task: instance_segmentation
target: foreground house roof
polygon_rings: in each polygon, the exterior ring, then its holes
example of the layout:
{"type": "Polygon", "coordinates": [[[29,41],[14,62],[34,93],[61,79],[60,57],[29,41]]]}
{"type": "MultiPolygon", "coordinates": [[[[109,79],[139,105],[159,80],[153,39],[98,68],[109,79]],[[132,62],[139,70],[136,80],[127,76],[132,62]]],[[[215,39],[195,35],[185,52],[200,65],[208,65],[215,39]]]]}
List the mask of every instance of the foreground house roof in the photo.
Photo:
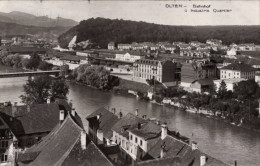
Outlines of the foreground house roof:
{"type": "Polygon", "coordinates": [[[104,137],[109,138],[111,138],[113,134],[111,129],[112,127],[119,119],[117,116],[108,110],[104,108],[101,108],[97,110],[92,113],[85,118],[88,120],[92,120],[90,119],[95,118],[96,120],[97,115],[100,115],[99,122],[99,129],[102,129],[104,136],[104,137]]]}
{"type": "Polygon", "coordinates": [[[142,118],[141,118],[130,113],[127,114],[127,115],[123,117],[116,123],[115,124],[112,128],[115,132],[119,133],[125,137],[129,138],[129,135],[127,131],[128,129],[132,129],[137,127],[138,123],[145,124],[143,123],[147,123],[147,121],[142,118]]]}
{"type": "Polygon", "coordinates": [[[20,163],[19,165],[37,166],[45,166],[78,165],[90,166],[95,165],[105,165],[103,166],[113,165],[96,146],[92,141],[86,140],[86,148],[84,149],[81,148],[81,134],[83,130],[80,126],[76,124],[71,115],[68,115],[64,121],[56,126],[52,131],[37,144],[28,149],[24,152],[19,154],[18,159],[20,163]]]}
{"type": "Polygon", "coordinates": [[[60,107],[59,105],[55,103],[50,103],[52,104],[35,104],[31,105],[15,106],[11,106],[5,107],[0,110],[1,115],[12,131],[16,136],[27,134],[40,133],[45,132],[49,132],[58,124],[59,120],[59,113],[60,107]]]}

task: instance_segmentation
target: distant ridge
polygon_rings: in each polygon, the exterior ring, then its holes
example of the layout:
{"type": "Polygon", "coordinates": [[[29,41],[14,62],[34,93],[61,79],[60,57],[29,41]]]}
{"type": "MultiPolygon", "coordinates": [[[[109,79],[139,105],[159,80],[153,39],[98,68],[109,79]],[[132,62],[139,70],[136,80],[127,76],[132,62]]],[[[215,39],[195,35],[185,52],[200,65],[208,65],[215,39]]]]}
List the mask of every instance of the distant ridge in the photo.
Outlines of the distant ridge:
{"type": "Polygon", "coordinates": [[[73,37],[73,36],[77,35],[77,42],[85,41],[90,40],[100,45],[101,47],[106,48],[108,42],[113,41],[118,43],[122,43],[143,42],[148,41],[152,42],[167,41],[171,42],[176,41],[188,42],[193,41],[197,41],[204,42],[208,39],[218,39],[222,40],[224,44],[239,43],[251,43],[260,44],[260,25],[252,26],[209,26],[176,26],[162,25],[150,23],[133,21],[119,20],[118,19],[114,20],[102,18],[92,18],[87,20],[82,21],[76,26],[75,26],[65,33],[58,37],[59,41],[62,47],[67,47],[69,42],[73,37]]]}
{"type": "Polygon", "coordinates": [[[47,27],[59,27],[57,26],[66,27],[72,27],[78,24],[78,22],[71,19],[66,19],[61,17],[57,17],[56,19],[49,18],[48,16],[37,16],[30,14],[22,12],[17,11],[13,11],[9,13],[6,13],[0,12],[0,22],[13,23],[30,26],[47,27]]]}

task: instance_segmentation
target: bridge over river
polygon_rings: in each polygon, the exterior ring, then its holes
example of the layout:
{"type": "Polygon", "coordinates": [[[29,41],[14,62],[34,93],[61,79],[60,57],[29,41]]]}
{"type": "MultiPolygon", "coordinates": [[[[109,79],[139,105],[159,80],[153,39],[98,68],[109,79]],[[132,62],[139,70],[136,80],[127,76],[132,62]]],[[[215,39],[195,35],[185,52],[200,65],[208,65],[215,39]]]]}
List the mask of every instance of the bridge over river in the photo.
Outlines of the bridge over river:
{"type": "Polygon", "coordinates": [[[59,75],[60,71],[61,70],[53,70],[49,71],[36,71],[22,72],[6,73],[0,73],[0,78],[4,78],[17,77],[24,77],[29,76],[29,77],[33,76],[48,75],[55,75],[55,76],[59,75]]]}

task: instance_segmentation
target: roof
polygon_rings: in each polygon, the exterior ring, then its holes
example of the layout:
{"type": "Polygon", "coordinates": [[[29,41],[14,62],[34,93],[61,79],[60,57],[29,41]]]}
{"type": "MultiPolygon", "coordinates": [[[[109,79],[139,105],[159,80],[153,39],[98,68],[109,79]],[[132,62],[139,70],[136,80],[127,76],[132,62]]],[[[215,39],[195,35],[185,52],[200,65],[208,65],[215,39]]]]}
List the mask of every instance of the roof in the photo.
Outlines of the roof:
{"type": "Polygon", "coordinates": [[[9,52],[14,53],[26,53],[41,52],[46,52],[46,49],[42,48],[31,47],[27,47],[13,46],[7,46],[6,48],[9,52]]]}
{"type": "Polygon", "coordinates": [[[132,114],[133,113],[128,113],[127,115],[123,117],[117,122],[116,122],[112,128],[112,130],[118,133],[119,133],[125,137],[128,137],[129,135],[127,131],[127,130],[132,129],[137,127],[138,123],[145,124],[143,123],[147,123],[147,121],[142,118],[139,117],[132,114]]]}
{"type": "Polygon", "coordinates": [[[93,118],[97,119],[95,118],[97,117],[95,116],[100,115],[99,124],[99,129],[102,129],[103,133],[105,138],[109,138],[109,139],[111,138],[113,134],[111,129],[112,127],[119,119],[116,115],[104,108],[99,108],[99,109],[95,111],[86,117],[87,120],[89,120],[93,118]]]}
{"type": "MultiPolygon", "coordinates": [[[[37,157],[30,163],[27,165],[40,166],[59,165],[65,160],[66,156],[65,154],[69,154],[69,153],[72,149],[78,140],[82,130],[82,128],[77,125],[73,120],[69,114],[64,121],[64,122],[60,124],[60,123],[45,137],[37,144],[34,145],[30,148],[25,151],[24,154],[28,153],[37,152],[39,153],[37,157]]],[[[21,158],[20,156],[20,160],[21,162],[21,158]]]]}
{"type": "Polygon", "coordinates": [[[230,79],[224,79],[214,80],[214,82],[220,82],[224,81],[226,83],[236,83],[247,80],[243,78],[232,78],[230,79]]]}
{"type": "Polygon", "coordinates": [[[80,136],[83,130],[80,126],[78,126],[69,114],[64,121],[60,123],[45,137],[37,144],[26,150],[18,155],[19,161],[24,163],[21,165],[35,166],[39,166],[62,165],[79,165],[90,166],[103,165],[107,166],[112,164],[93,142],[87,139],[86,142],[86,149],[82,149],[81,146],[80,136]],[[28,164],[28,159],[33,160],[28,164]],[[29,156],[33,156],[30,158],[25,156],[29,156]],[[34,156],[31,154],[35,154],[34,156]]]}
{"type": "Polygon", "coordinates": [[[170,158],[161,158],[150,160],[144,161],[137,163],[137,166],[181,166],[181,159],[178,157],[172,157],[170,158]]]}
{"type": "Polygon", "coordinates": [[[232,64],[231,64],[227,66],[223,66],[225,67],[221,68],[222,71],[222,69],[227,70],[234,70],[238,71],[245,72],[255,71],[256,69],[252,67],[251,66],[244,63],[234,63],[232,64]]]}
{"type": "Polygon", "coordinates": [[[141,125],[141,129],[136,128],[131,130],[130,131],[134,134],[145,139],[146,140],[154,138],[158,136],[159,134],[160,136],[161,131],[161,127],[153,122],[150,121],[147,123],[142,126],[141,125]]]}
{"type": "Polygon", "coordinates": [[[100,150],[92,141],[87,140],[86,150],[82,150],[80,140],[77,141],[77,142],[66,158],[61,165],[62,166],[104,166],[113,166],[113,164],[111,162],[100,150]]]}
{"type": "MultiPolygon", "coordinates": [[[[181,165],[184,166],[200,166],[200,156],[206,156],[206,162],[205,166],[218,166],[216,165],[223,166],[227,166],[229,165],[208,155],[204,153],[197,149],[193,151],[190,145],[179,140],[173,137],[168,135],[165,139],[159,139],[159,140],[148,152],[146,156],[144,156],[144,159],[148,160],[152,159],[156,159],[160,158],[160,155],[161,147],[164,146],[165,154],[165,158],[174,157],[179,157],[182,161],[181,165]]],[[[169,164],[169,162],[166,162],[168,160],[164,161],[167,163],[163,164],[169,164]]]]}
{"type": "Polygon", "coordinates": [[[62,57],[61,56],[60,60],[66,60],[75,61],[86,60],[86,57],[84,56],[68,55],[66,55],[62,57]]]}
{"type": "Polygon", "coordinates": [[[19,106],[11,106],[5,107],[0,111],[2,116],[4,117],[5,121],[16,136],[27,134],[46,132],[50,132],[57,124],[59,121],[59,112],[60,108],[58,104],[54,103],[50,103],[52,104],[36,104],[25,106],[27,105],[19,106]]]}
{"type": "Polygon", "coordinates": [[[212,85],[213,83],[213,79],[200,79],[193,82],[197,82],[202,85],[212,85]]]}

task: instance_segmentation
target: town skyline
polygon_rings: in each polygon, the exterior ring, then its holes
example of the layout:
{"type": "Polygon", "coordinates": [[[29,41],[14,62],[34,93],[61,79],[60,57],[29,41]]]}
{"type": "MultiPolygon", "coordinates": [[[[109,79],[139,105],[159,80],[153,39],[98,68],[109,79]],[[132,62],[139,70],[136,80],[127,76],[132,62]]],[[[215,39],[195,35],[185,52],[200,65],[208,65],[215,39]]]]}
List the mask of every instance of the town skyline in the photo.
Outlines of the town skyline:
{"type": "Polygon", "coordinates": [[[101,1],[81,1],[73,2],[55,1],[42,1],[44,2],[37,1],[33,2],[7,1],[2,1],[0,4],[0,8],[1,12],[10,13],[8,12],[17,11],[23,12],[39,16],[47,16],[51,18],[55,18],[59,17],[71,19],[79,22],[86,19],[100,17],[112,19],[119,19],[137,21],[166,25],[175,25],[198,26],[209,25],[213,26],[218,25],[260,25],[259,1],[252,1],[248,2],[242,1],[222,1],[218,2],[214,1],[212,2],[206,1],[202,2],[164,1],[152,1],[148,3],[138,1],[138,3],[123,1],[101,1]],[[225,12],[220,12],[220,10],[225,10],[225,12]],[[240,19],[233,19],[238,18],[240,19]]]}

